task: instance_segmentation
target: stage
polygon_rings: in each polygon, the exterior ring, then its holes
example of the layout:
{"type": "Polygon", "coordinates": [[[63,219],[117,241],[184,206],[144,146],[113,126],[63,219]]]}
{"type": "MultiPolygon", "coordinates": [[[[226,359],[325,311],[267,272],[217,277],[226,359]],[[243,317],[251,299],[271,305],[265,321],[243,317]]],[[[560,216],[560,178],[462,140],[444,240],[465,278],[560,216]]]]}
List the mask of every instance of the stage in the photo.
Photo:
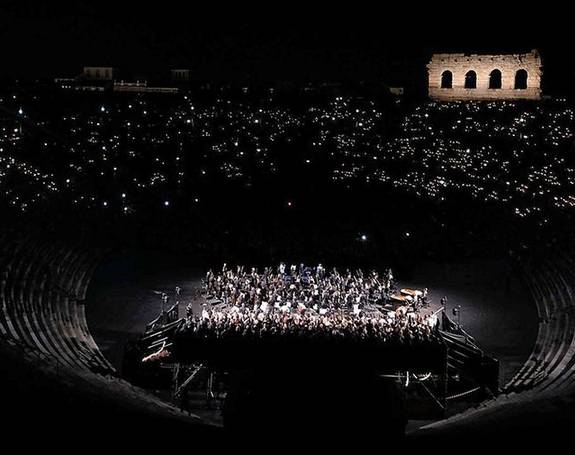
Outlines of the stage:
{"type": "MultiPolygon", "coordinates": [[[[536,337],[537,319],[534,304],[517,277],[513,275],[504,261],[493,261],[442,265],[423,263],[417,267],[410,280],[403,280],[401,276],[396,277],[401,288],[428,289],[431,305],[423,310],[424,314],[439,310],[441,297],[447,296],[447,313],[456,322],[458,317],[452,314],[452,309],[460,306],[460,319],[462,327],[474,337],[480,347],[500,360],[500,376],[502,385],[509,380],[530,354],[536,337]]],[[[169,294],[168,307],[175,303],[175,286],[181,286],[179,313],[182,318],[185,314],[186,306],[191,303],[194,313],[198,314],[201,310],[201,280],[206,270],[198,265],[188,265],[185,260],[167,255],[141,253],[136,256],[124,256],[104,262],[98,269],[88,290],[87,303],[87,315],[89,327],[104,354],[120,371],[125,342],[140,336],[149,322],[157,317],[162,307],[160,292],[169,294]]]]}

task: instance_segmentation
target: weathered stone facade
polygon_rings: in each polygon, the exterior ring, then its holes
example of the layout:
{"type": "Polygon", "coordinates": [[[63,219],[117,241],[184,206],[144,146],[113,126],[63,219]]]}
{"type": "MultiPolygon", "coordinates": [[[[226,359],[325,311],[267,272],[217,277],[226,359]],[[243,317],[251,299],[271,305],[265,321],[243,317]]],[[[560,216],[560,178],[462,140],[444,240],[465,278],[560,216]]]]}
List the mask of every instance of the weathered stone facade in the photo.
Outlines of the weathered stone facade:
{"type": "Polygon", "coordinates": [[[541,84],[542,68],[541,59],[538,51],[534,50],[526,54],[490,55],[466,54],[434,54],[427,66],[429,82],[428,86],[429,96],[433,99],[444,101],[471,100],[498,100],[508,99],[515,100],[522,99],[537,100],[541,98],[541,84]]]}

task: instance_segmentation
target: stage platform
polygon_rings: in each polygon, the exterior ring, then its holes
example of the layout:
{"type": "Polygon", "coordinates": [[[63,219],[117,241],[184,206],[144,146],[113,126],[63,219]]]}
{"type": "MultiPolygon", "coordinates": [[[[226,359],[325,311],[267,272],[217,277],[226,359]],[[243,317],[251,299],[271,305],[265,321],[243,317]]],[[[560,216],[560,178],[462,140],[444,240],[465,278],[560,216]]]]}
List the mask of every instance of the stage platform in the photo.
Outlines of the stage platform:
{"type": "MultiPolygon", "coordinates": [[[[398,279],[401,287],[420,289],[427,287],[429,291],[430,306],[422,309],[424,314],[436,311],[440,308],[440,298],[447,295],[447,311],[453,319],[451,312],[454,307],[461,306],[461,324],[470,333],[485,352],[499,358],[501,367],[501,383],[505,383],[523,363],[530,353],[536,336],[537,322],[534,305],[517,278],[509,270],[504,261],[458,263],[440,266],[424,262],[415,270],[411,280],[398,279]]],[[[147,324],[157,316],[161,309],[161,300],[157,292],[167,292],[171,298],[169,305],[173,303],[175,286],[181,286],[180,317],[185,316],[186,305],[191,302],[194,313],[199,314],[204,300],[201,294],[201,279],[205,271],[201,266],[184,266],[181,261],[168,256],[150,256],[147,260],[143,253],[134,258],[125,257],[102,264],[96,273],[88,292],[87,316],[89,326],[99,346],[110,361],[121,369],[123,348],[127,340],[139,337],[147,324]]]]}

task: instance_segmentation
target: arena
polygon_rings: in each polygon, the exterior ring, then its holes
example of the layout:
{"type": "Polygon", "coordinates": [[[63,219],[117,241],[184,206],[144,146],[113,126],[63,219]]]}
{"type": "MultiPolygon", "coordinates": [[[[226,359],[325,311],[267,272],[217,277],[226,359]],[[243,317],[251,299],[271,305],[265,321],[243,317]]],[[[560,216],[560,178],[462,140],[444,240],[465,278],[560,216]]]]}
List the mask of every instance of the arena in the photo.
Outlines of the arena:
{"type": "MultiPolygon", "coordinates": [[[[529,52],[509,46],[495,51],[471,48],[460,54],[444,48],[422,53],[413,62],[421,79],[419,91],[397,90],[389,83],[314,81],[302,83],[200,80],[183,65],[163,79],[130,79],[116,66],[78,66],[78,76],[27,80],[7,76],[0,85],[0,391],[7,441],[33,433],[31,446],[110,450],[113,443],[130,450],[171,450],[180,446],[213,450],[257,450],[354,447],[356,451],[380,447],[414,450],[492,448],[494,439],[517,448],[568,440],[573,419],[575,357],[573,220],[575,204],[575,109],[572,96],[545,80],[564,66],[547,47],[529,52]],[[497,87],[492,87],[494,70],[499,71],[497,87]]],[[[395,77],[394,63],[382,70],[390,81],[395,77]]],[[[254,60],[237,58],[248,73],[254,60]]],[[[281,49],[296,41],[278,39],[281,49]]]]}

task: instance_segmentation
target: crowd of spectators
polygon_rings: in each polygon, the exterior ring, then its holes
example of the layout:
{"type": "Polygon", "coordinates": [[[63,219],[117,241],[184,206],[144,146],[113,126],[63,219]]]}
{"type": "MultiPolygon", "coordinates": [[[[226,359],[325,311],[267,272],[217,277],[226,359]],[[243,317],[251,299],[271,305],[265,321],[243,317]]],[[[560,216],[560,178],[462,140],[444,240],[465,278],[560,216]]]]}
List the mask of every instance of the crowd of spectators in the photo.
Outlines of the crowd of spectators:
{"type": "Polygon", "coordinates": [[[455,102],[449,103],[431,102],[419,104],[404,115],[397,132],[387,140],[376,144],[371,148],[358,149],[353,158],[334,170],[334,178],[341,182],[366,182],[372,184],[386,184],[407,193],[434,200],[443,201],[453,194],[464,194],[475,200],[505,207],[519,218],[534,217],[544,220],[551,209],[571,209],[575,207],[575,163],[572,155],[575,133],[575,110],[563,102],[521,103],[505,101],[488,102],[455,102]]]}
{"type": "Polygon", "coordinates": [[[233,181],[243,185],[253,185],[260,179],[273,179],[285,172],[314,175],[319,185],[335,182],[347,187],[358,185],[381,185],[413,195],[443,201],[456,191],[477,200],[503,205],[520,217],[543,215],[547,208],[569,209],[575,206],[575,165],[570,154],[575,132],[575,111],[563,100],[535,103],[495,102],[421,103],[396,109],[368,97],[332,95],[320,97],[293,96],[298,102],[289,102],[271,89],[253,94],[247,89],[239,96],[220,89],[203,94],[181,93],[158,98],[143,95],[87,98],[15,90],[0,97],[2,112],[0,131],[0,182],[3,188],[2,200],[24,211],[62,193],[72,206],[82,208],[89,207],[129,215],[143,207],[163,210],[175,207],[181,194],[198,205],[219,181],[233,181]]]}

